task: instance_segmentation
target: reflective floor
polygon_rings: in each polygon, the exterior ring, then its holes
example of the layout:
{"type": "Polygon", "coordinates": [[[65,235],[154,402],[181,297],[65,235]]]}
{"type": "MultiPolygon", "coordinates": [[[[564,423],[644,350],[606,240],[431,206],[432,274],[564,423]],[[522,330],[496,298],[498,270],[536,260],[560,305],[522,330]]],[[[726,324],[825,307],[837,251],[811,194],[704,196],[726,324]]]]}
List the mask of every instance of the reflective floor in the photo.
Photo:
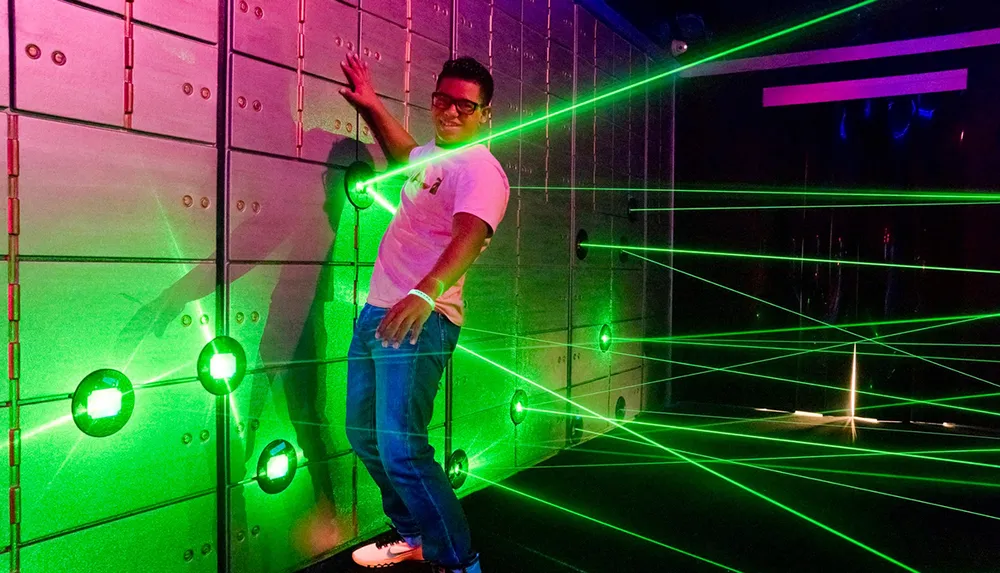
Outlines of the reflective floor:
{"type": "MultiPolygon", "coordinates": [[[[508,480],[463,500],[487,572],[745,571],[848,572],[910,571],[972,573],[998,570],[1000,525],[1000,436],[972,428],[862,421],[822,418],[682,405],[666,414],[645,414],[623,428],[586,442],[508,480]]],[[[313,568],[310,573],[354,570],[346,553],[313,568]]],[[[401,572],[428,570],[423,565],[395,568],[401,572]]]]}

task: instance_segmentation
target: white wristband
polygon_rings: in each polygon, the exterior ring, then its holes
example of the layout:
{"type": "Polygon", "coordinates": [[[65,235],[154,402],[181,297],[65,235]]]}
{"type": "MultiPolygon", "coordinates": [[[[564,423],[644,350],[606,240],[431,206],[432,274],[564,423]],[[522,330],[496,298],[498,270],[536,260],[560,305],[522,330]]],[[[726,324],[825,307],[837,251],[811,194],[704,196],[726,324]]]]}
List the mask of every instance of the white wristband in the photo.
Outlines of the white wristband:
{"type": "Polygon", "coordinates": [[[428,295],[422,291],[415,289],[411,289],[408,294],[415,295],[424,300],[431,306],[431,310],[435,310],[435,301],[428,295]]]}

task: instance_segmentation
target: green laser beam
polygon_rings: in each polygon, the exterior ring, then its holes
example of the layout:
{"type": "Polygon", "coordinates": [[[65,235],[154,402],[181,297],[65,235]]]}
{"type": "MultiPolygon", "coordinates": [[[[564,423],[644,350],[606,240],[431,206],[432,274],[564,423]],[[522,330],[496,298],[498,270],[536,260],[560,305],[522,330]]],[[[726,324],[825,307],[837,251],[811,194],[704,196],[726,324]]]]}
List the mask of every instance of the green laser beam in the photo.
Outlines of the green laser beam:
{"type": "MultiPolygon", "coordinates": [[[[802,354],[820,352],[819,348],[782,356],[759,360],[728,367],[716,367],[677,360],[618,352],[616,354],[643,359],[648,361],[665,363],[701,369],[697,372],[684,375],[673,376],[667,379],[673,381],[687,377],[715,372],[722,372],[781,382],[797,384],[842,392],[850,392],[849,388],[811,382],[735,369],[741,367],[779,359],[784,359],[802,354]]],[[[944,400],[921,400],[863,390],[855,390],[855,393],[898,401],[890,405],[901,405],[905,403],[921,404],[941,407],[992,416],[1000,416],[1000,412],[996,412],[952,404],[943,402],[956,400],[952,397],[944,400]]]]}
{"type": "MultiPolygon", "coordinates": [[[[736,461],[759,462],[819,460],[828,460],[839,461],[853,458],[887,456],[892,453],[885,451],[873,450],[872,452],[829,454],[766,456],[731,458],[736,461]]],[[[589,449],[583,449],[579,446],[574,446],[573,450],[600,454],[657,459],[659,464],[668,465],[677,465],[686,463],[669,456],[644,454],[633,452],[625,453],[621,452],[589,449]]],[[[901,452],[916,455],[966,454],[971,455],[1000,453],[1000,448],[976,448],[970,449],[921,450],[901,452]]],[[[646,446],[646,442],[609,434],[604,434],[583,429],[583,432],[601,436],[605,438],[646,446]]],[[[673,430],[654,430],[648,433],[653,433],[673,430]]],[[[947,458],[934,458],[938,460],[947,460],[947,458]]],[[[547,467],[561,467],[559,466],[543,466],[547,467]]]]}
{"type": "Polygon", "coordinates": [[[817,323],[823,324],[870,342],[874,342],[889,349],[929,363],[961,375],[995,386],[1000,387],[1000,385],[990,381],[956,369],[932,360],[927,359],[878,341],[877,338],[868,338],[827,323],[823,321],[763,299],[685,271],[680,270],[655,260],[632,253],[630,248],[628,254],[664,267],[673,271],[740,295],[817,323]]]}
{"type": "Polygon", "coordinates": [[[906,192],[890,190],[857,190],[833,189],[808,191],[790,188],[784,189],[691,189],[620,187],[536,186],[512,186],[511,190],[544,190],[592,192],[601,191],[636,193],[664,193],[725,195],[729,198],[745,196],[749,197],[764,196],[785,196],[826,198],[839,197],[857,199],[885,199],[956,200],[963,199],[972,202],[995,201],[1000,198],[1000,194],[989,191],[968,192],[940,191],[918,191],[906,192]]]}
{"type": "MultiPolygon", "coordinates": [[[[744,417],[670,412],[642,411],[626,409],[625,412],[637,412],[652,415],[675,416],[732,420],[738,422],[773,424],[784,424],[808,426],[813,427],[817,423],[796,421],[798,416],[792,412],[779,416],[750,418],[744,417]]],[[[991,440],[1000,440],[1000,437],[982,436],[973,434],[955,433],[943,433],[933,431],[886,427],[866,427],[864,431],[905,433],[928,435],[939,437],[948,437],[991,440]]],[[[829,419],[826,421],[831,422],[842,420],[850,417],[836,417],[837,420],[829,419]]],[[[716,424],[706,424],[701,427],[710,427],[716,424]]]]}
{"type": "Polygon", "coordinates": [[[361,189],[411,171],[411,170],[445,158],[477,145],[523,130],[528,127],[571,112],[582,107],[591,105],[619,94],[630,91],[638,87],[666,78],[702,64],[716,60],[787,35],[875,3],[879,0],[864,0],[857,3],[816,18],[706,57],[696,61],[652,76],[583,101],[571,105],[531,120],[477,139],[465,145],[437,153],[425,159],[412,162],[405,166],[385,172],[366,181],[357,183],[358,189],[361,189]]]}
{"type": "Polygon", "coordinates": [[[844,483],[795,473],[771,467],[760,466],[747,463],[722,460],[703,454],[687,452],[692,454],[723,462],[798,478],[825,484],[837,486],[864,492],[927,505],[943,509],[969,514],[994,520],[1000,520],[1000,517],[956,507],[924,500],[844,483]]]}
{"type": "Polygon", "coordinates": [[[910,571],[914,570],[886,555],[826,525],[821,522],[739,482],[727,476],[685,456],[664,445],[636,432],[614,420],[601,416],[595,412],[503,366],[458,344],[457,347],[515,376],[520,378],[541,389],[564,400],[569,404],[596,417],[661,449],[676,456],[713,475],[810,523],[876,555],[910,571]]]}
{"type": "MultiPolygon", "coordinates": [[[[792,352],[799,352],[801,348],[791,348],[784,346],[770,346],[737,342],[707,342],[685,341],[674,341],[673,344],[687,346],[717,348],[736,350],[758,350],[792,352]]],[[[943,356],[923,355],[927,358],[936,360],[996,364],[1000,363],[999,359],[982,359],[953,356],[943,356]]],[[[898,354],[859,351],[856,356],[898,358],[909,358],[898,354]]],[[[853,355],[853,352],[845,350],[828,350],[824,348],[816,351],[821,354],[853,355]]]]}
{"type": "MultiPolygon", "coordinates": [[[[838,264],[879,268],[890,268],[910,270],[937,271],[988,274],[1000,274],[1000,270],[996,269],[966,268],[905,264],[899,263],[879,263],[867,261],[857,261],[845,259],[828,259],[805,257],[799,257],[728,252],[710,251],[657,247],[645,247],[629,246],[627,251],[638,251],[684,255],[776,261],[813,263],[824,264],[838,264]]],[[[622,245],[610,245],[590,243],[581,243],[581,247],[600,249],[610,249],[623,250],[622,245]]]]}
{"type": "MultiPolygon", "coordinates": [[[[633,421],[628,424],[667,430],[675,430],[767,441],[805,446],[826,448],[883,455],[911,458],[932,461],[991,468],[992,469],[1000,469],[1000,465],[964,460],[947,459],[924,455],[856,447],[805,441],[792,439],[712,430],[701,427],[686,427],[637,421],[633,421]]],[[[526,411],[559,416],[576,416],[594,419],[604,419],[600,416],[586,416],[581,414],[562,412],[526,407],[526,411]]]]}
{"type": "Polygon", "coordinates": [[[996,201],[965,201],[963,202],[900,203],[839,204],[827,205],[787,205],[721,206],[687,207],[631,208],[630,212],[690,212],[713,211],[785,210],[834,209],[881,208],[914,207],[960,206],[979,205],[996,205],[1000,203],[996,201]]]}
{"type": "MultiPolygon", "coordinates": [[[[885,479],[928,482],[936,484],[993,488],[1000,488],[1000,483],[949,479],[951,478],[938,478],[922,476],[916,476],[905,474],[891,474],[872,472],[866,472],[850,470],[841,470],[826,468],[816,468],[805,466],[790,466],[766,463],[761,466],[802,471],[866,477],[885,479]]],[[[646,464],[655,462],[642,462],[646,464]]]]}
{"type": "Polygon", "coordinates": [[[677,340],[685,340],[707,338],[717,338],[731,336],[746,336],[753,335],[816,331],[838,329],[877,327],[927,323],[932,322],[946,322],[1000,317],[1000,313],[981,313],[972,315],[962,315],[946,317],[930,317],[884,321],[874,321],[836,325],[825,324],[801,327],[789,327],[770,329],[693,334],[664,337],[636,338],[616,337],[616,340],[638,342],[667,342],[677,340]]]}
{"type": "MultiPolygon", "coordinates": [[[[783,344],[799,344],[803,345],[814,344],[825,344],[831,341],[807,340],[773,339],[718,339],[717,342],[722,343],[730,343],[783,344]]],[[[949,343],[927,342],[898,342],[892,343],[896,346],[917,346],[971,348],[999,348],[1000,344],[978,343],[949,343]]],[[[864,341],[851,341],[860,345],[867,344],[864,341]]]]}
{"type": "MultiPolygon", "coordinates": [[[[821,348],[796,352],[792,354],[752,361],[724,367],[715,367],[660,358],[613,351],[609,351],[616,355],[640,358],[646,360],[699,368],[698,372],[679,375],[618,388],[619,391],[721,371],[755,377],[768,377],[765,375],[734,370],[733,369],[766,362],[785,359],[801,355],[825,350],[821,348]]],[[[902,401],[888,405],[889,406],[899,406],[917,404],[946,407],[990,415],[1000,415],[994,412],[964,407],[953,407],[946,402],[995,396],[995,393],[955,397],[921,400],[885,395],[878,396],[902,401]]],[[[938,328],[942,328],[998,315],[975,315],[943,324],[937,324],[915,329],[874,337],[871,341],[910,334],[938,328]]],[[[479,329],[471,329],[478,332],[533,341],[548,342],[541,339],[505,333],[500,333],[479,329]]],[[[769,377],[776,381],[813,385],[813,383],[786,378],[769,377]]],[[[566,344],[561,346],[594,350],[589,346],[566,344]]],[[[883,404],[854,408],[858,410],[887,406],[883,404]]],[[[852,344],[852,341],[833,345],[825,348],[835,348],[852,344]]],[[[849,389],[829,386],[820,386],[841,391],[849,391],[849,389]]],[[[843,409],[826,411],[822,413],[842,412],[843,409]]],[[[600,392],[585,394],[576,397],[586,397],[600,392]]],[[[868,395],[868,391],[857,391],[868,395]]]]}
{"type": "Polygon", "coordinates": [[[725,565],[646,536],[609,523],[554,503],[469,472],[465,472],[466,475],[485,482],[496,488],[521,496],[536,502],[598,524],[611,529],[631,536],[641,540],[664,548],[729,571],[740,571],[732,567],[725,565]]]}

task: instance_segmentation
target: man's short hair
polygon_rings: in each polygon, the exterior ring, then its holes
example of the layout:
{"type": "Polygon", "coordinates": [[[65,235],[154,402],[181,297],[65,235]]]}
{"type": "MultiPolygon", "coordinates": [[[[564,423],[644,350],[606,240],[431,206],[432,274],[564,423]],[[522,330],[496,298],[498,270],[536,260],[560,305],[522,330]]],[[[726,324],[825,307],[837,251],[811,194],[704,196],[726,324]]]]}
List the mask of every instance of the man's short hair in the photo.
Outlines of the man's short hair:
{"type": "Polygon", "coordinates": [[[488,69],[475,59],[471,57],[461,57],[446,62],[437,80],[437,86],[444,78],[454,78],[469,81],[479,85],[483,99],[482,105],[490,105],[494,92],[494,81],[488,69]]]}

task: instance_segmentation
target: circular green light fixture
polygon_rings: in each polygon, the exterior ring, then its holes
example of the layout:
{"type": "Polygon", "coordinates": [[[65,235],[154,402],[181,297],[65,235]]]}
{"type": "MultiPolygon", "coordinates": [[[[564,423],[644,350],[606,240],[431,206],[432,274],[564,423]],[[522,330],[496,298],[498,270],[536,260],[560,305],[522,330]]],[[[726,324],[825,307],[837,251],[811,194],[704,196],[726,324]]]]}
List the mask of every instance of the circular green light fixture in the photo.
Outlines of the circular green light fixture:
{"type": "Polygon", "coordinates": [[[602,352],[606,352],[610,349],[613,339],[613,335],[611,327],[606,324],[602,326],[599,336],[599,347],[602,352]]]}
{"type": "Polygon", "coordinates": [[[588,234],[585,229],[580,229],[577,234],[575,243],[576,255],[579,260],[584,260],[587,256],[588,252],[588,248],[582,245],[588,242],[588,234]]]}
{"type": "Polygon", "coordinates": [[[357,210],[364,210],[372,206],[375,200],[373,193],[376,190],[374,184],[364,184],[368,181],[373,178],[375,174],[373,168],[367,163],[360,161],[356,161],[347,168],[345,179],[345,190],[349,201],[357,210]]]}
{"type": "Polygon", "coordinates": [[[619,396],[616,402],[614,414],[617,421],[621,421],[624,420],[626,412],[626,402],[623,396],[619,396]]]}
{"type": "Polygon", "coordinates": [[[524,391],[519,389],[513,395],[510,406],[510,418],[514,425],[518,425],[523,422],[527,415],[527,395],[524,391]]]}
{"type": "Polygon", "coordinates": [[[466,453],[462,450],[457,450],[452,453],[448,460],[447,467],[447,475],[450,483],[454,490],[458,490],[465,482],[467,478],[469,466],[469,461],[466,453]]]}
{"type": "Polygon", "coordinates": [[[206,390],[215,395],[227,395],[236,389],[245,377],[247,362],[245,352],[240,343],[230,337],[220,336],[211,341],[202,350],[197,361],[197,376],[206,390]]]}
{"type": "Polygon", "coordinates": [[[89,374],[81,381],[73,395],[71,408],[73,420],[79,429],[86,434],[95,437],[104,437],[112,435],[124,427],[132,415],[135,404],[135,398],[132,383],[122,372],[110,369],[102,369],[89,374]]]}
{"type": "Polygon", "coordinates": [[[269,494],[275,494],[279,493],[288,487],[294,478],[298,463],[297,453],[291,443],[285,440],[275,440],[265,447],[258,461],[256,474],[258,483],[262,491],[269,494]]]}

